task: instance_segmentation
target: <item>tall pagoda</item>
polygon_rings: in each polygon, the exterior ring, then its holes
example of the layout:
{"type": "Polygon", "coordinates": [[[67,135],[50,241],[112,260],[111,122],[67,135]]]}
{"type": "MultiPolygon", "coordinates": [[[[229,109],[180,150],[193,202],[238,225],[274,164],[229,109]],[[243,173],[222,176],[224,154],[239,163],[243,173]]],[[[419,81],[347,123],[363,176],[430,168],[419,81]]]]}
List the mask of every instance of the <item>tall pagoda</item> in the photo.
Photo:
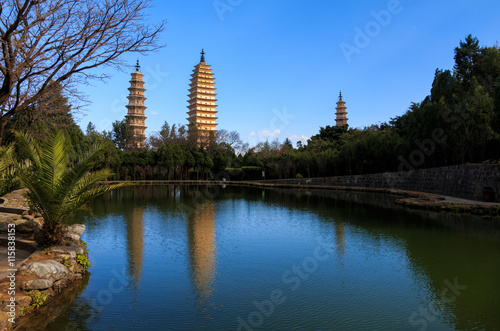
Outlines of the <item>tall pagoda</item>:
{"type": "Polygon", "coordinates": [[[145,128],[146,130],[145,122],[146,118],[145,113],[146,108],[144,103],[146,99],[144,95],[145,90],[144,86],[143,75],[140,71],[139,60],[137,60],[136,69],[131,75],[130,86],[128,89],[130,92],[128,98],[129,102],[126,107],[128,110],[128,114],[124,117],[126,117],[134,135],[134,140],[127,148],[143,148],[145,140],[145,128]]]}
{"type": "Polygon", "coordinates": [[[337,102],[336,113],[336,126],[342,126],[347,125],[347,119],[348,121],[345,103],[342,98],[342,95],[340,91],[339,97],[339,101],[337,102]]]}
{"type": "Polygon", "coordinates": [[[210,140],[214,138],[217,131],[216,128],[217,113],[216,108],[215,89],[216,91],[212,70],[210,66],[206,64],[204,51],[202,49],[200,63],[196,65],[192,75],[189,92],[188,119],[190,127],[195,128],[192,132],[196,132],[198,145],[202,146],[206,146],[210,140]]]}

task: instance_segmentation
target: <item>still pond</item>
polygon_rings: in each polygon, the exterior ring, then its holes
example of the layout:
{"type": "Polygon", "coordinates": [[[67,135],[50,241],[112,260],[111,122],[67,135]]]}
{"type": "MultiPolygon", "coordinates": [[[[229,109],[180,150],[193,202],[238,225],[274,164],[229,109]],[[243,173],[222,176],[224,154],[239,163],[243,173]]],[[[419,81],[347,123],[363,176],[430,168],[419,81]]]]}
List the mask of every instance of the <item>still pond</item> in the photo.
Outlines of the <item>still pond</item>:
{"type": "Polygon", "coordinates": [[[275,190],[241,187],[163,185],[130,187],[111,192],[92,202],[93,216],[83,213],[75,215],[69,222],[85,224],[87,228],[82,238],[88,245],[92,267],[83,282],[38,312],[27,324],[17,326],[19,330],[352,330],[492,330],[500,326],[500,220],[468,216],[444,215],[403,210],[394,204],[392,197],[374,194],[325,191],[275,190]]]}

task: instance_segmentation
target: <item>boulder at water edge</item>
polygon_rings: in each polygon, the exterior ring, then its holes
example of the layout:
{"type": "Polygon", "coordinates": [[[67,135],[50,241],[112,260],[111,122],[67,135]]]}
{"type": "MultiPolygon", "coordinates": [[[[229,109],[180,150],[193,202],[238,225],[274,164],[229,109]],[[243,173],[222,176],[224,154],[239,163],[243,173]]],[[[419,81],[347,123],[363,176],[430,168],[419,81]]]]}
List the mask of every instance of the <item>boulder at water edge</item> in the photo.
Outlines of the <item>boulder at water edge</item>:
{"type": "Polygon", "coordinates": [[[53,281],[49,279],[33,279],[22,283],[21,288],[22,288],[28,291],[29,290],[44,290],[52,286],[53,285],[53,281]]]}
{"type": "Polygon", "coordinates": [[[69,225],[64,227],[65,234],[63,239],[66,240],[70,241],[77,242],[79,241],[81,236],[85,230],[86,229],[85,225],[81,224],[72,224],[74,225],[69,225]]]}
{"type": "Polygon", "coordinates": [[[47,260],[41,261],[31,262],[22,266],[19,271],[25,272],[31,274],[35,274],[39,278],[47,279],[53,281],[55,281],[69,276],[71,274],[66,267],[59,263],[53,260],[47,260]]]}

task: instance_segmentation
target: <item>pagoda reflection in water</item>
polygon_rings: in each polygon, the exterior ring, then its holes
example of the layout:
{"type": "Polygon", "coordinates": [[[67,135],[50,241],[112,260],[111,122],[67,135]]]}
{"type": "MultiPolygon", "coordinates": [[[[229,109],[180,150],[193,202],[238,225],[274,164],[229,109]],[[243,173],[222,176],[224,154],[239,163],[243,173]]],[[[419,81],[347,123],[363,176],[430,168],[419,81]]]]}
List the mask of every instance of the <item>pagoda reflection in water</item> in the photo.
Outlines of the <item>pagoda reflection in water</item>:
{"type": "Polygon", "coordinates": [[[191,274],[198,301],[201,305],[205,305],[210,302],[211,296],[214,289],[213,284],[216,271],[216,247],[215,224],[215,205],[213,201],[204,201],[196,206],[194,210],[187,214],[188,224],[188,241],[191,270],[191,274]]]}
{"type": "Polygon", "coordinates": [[[143,270],[144,246],[144,207],[135,207],[131,212],[127,214],[128,221],[127,222],[127,236],[128,256],[127,254],[130,278],[135,289],[137,290],[140,284],[143,270]]]}

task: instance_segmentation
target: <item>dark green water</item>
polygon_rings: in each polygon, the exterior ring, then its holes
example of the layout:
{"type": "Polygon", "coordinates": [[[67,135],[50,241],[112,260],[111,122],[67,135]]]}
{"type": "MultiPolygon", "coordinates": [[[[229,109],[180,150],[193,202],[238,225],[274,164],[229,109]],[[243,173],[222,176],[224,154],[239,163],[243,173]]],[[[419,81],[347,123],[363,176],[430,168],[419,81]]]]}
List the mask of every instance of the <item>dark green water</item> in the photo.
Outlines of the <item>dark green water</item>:
{"type": "Polygon", "coordinates": [[[29,329],[66,330],[413,330],[494,330],[500,326],[500,221],[473,217],[447,216],[404,211],[393,205],[391,198],[377,195],[319,191],[270,190],[236,187],[142,186],[113,192],[93,202],[94,217],[77,215],[73,222],[86,224],[87,228],[83,238],[89,245],[92,274],[60,304],[56,302],[41,311],[29,329]]]}

